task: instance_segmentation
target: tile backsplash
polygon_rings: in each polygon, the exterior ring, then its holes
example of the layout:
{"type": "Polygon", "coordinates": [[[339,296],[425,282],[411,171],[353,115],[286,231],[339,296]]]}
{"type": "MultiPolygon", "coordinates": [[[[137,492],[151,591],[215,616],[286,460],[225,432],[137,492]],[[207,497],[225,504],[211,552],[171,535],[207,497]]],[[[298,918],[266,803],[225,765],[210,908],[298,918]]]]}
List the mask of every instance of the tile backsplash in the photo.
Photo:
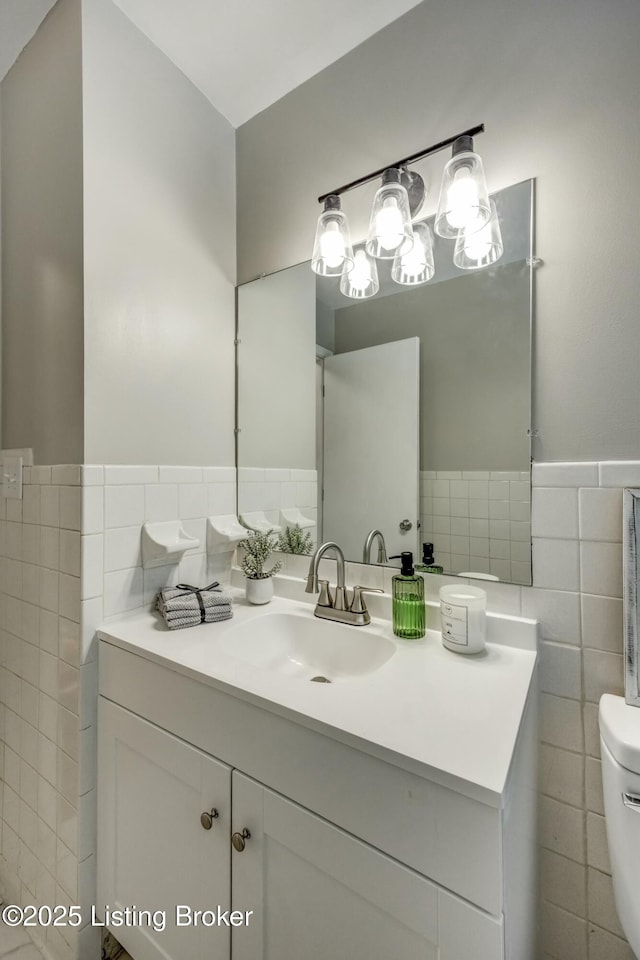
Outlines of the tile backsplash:
{"type": "Polygon", "coordinates": [[[531,583],[530,471],[420,471],[421,512],[421,541],[433,541],[436,562],[452,573],[470,571],[492,575],[509,582],[527,584],[531,583]]]}
{"type": "Polygon", "coordinates": [[[96,483],[89,495],[92,501],[85,506],[94,514],[85,535],[100,538],[96,543],[93,574],[96,587],[101,584],[104,619],[115,617],[150,605],[161,586],[181,582],[203,584],[213,579],[229,581],[232,553],[206,557],[206,517],[236,513],[236,471],[233,467],[105,466],[101,483],[96,483]],[[199,546],[186,552],[180,564],[143,569],[141,554],[141,530],[144,522],[179,520],[188,534],[199,540],[199,546]]]}
{"type": "Polygon", "coordinates": [[[317,471],[309,469],[267,468],[255,468],[241,467],[238,471],[238,513],[263,512],[268,522],[276,528],[286,526],[286,522],[281,515],[281,509],[297,508],[305,519],[313,523],[308,529],[315,544],[317,539],[318,501],[318,484],[317,471]]]}

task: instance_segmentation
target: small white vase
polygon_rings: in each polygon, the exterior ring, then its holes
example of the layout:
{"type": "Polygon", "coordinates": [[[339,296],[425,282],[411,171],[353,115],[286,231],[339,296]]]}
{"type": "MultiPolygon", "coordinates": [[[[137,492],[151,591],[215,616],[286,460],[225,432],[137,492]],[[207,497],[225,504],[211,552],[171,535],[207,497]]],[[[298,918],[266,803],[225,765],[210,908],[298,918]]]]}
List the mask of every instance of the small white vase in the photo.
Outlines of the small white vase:
{"type": "Polygon", "coordinates": [[[271,576],[263,579],[246,578],[246,598],[250,603],[258,605],[268,603],[272,599],[274,592],[273,580],[271,576]]]}

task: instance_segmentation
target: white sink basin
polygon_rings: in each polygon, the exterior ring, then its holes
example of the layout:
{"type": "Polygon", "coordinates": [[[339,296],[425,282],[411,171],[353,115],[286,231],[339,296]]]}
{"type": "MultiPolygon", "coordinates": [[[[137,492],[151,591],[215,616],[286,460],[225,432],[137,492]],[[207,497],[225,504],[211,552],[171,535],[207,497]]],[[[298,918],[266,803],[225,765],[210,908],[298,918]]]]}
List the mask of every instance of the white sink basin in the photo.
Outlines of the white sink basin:
{"type": "Polygon", "coordinates": [[[229,629],[224,641],[225,652],[254,666],[283,675],[306,680],[331,681],[361,676],[376,671],[388,661],[396,650],[395,644],[388,638],[366,627],[355,627],[294,613],[273,612],[264,614],[229,629]]]}

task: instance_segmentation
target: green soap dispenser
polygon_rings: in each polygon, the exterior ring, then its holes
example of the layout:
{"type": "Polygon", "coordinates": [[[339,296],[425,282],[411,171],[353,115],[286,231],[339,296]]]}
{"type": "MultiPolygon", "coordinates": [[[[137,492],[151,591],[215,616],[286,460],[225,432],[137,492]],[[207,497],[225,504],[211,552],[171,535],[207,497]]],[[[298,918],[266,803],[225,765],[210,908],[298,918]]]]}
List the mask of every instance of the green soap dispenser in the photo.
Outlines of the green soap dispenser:
{"type": "Polygon", "coordinates": [[[414,573],[413,556],[412,552],[402,552],[400,556],[401,562],[401,572],[392,577],[392,607],[393,629],[394,634],[405,639],[417,640],[425,636],[425,617],[424,578],[414,573]]]}

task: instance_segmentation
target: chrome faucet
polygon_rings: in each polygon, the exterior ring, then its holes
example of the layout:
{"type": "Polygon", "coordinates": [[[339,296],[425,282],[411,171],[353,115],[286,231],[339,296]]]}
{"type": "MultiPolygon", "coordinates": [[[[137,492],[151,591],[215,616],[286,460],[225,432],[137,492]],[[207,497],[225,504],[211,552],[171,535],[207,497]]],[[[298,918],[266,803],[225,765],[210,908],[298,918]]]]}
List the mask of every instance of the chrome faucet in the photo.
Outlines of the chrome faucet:
{"type": "Polygon", "coordinates": [[[377,564],[387,564],[388,560],[385,542],[382,532],[378,529],[374,528],[368,534],[365,541],[363,552],[363,564],[371,564],[371,550],[375,539],[378,538],[378,551],[377,564]]]}
{"type": "Polygon", "coordinates": [[[356,625],[367,625],[371,619],[362,594],[366,592],[384,592],[375,588],[368,588],[357,585],[353,587],[353,596],[349,599],[345,583],[345,562],[344,553],[337,543],[329,541],[319,546],[311,558],[307,580],[306,593],[320,593],[314,612],[315,617],[356,625]],[[318,579],[318,565],[325,553],[330,550],[334,550],[337,562],[337,584],[335,590],[335,599],[332,595],[329,581],[318,579]]]}

